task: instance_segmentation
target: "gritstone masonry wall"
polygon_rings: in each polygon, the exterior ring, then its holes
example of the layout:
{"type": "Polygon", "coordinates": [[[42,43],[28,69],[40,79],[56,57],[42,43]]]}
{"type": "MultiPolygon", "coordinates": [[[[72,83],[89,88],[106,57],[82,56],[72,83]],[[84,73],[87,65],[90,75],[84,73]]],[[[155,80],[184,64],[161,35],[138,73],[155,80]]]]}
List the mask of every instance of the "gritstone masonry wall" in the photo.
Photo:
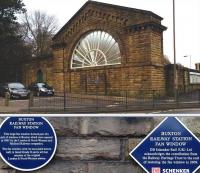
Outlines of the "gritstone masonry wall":
{"type": "MultiPolygon", "coordinates": [[[[60,117],[51,118],[47,118],[52,124],[56,131],[58,138],[58,144],[55,156],[49,164],[43,168],[33,172],[40,173],[113,173],[111,172],[120,173],[142,173],[144,172],[136,162],[132,159],[128,155],[131,150],[162,121],[163,117],[157,118],[129,118],[125,117],[117,118],[102,117],[96,118],[64,118],[60,117]]],[[[180,119],[195,135],[200,136],[200,118],[196,117],[181,117],[180,119]]],[[[0,173],[17,173],[21,172],[12,169],[2,161],[0,161],[0,173]]]]}

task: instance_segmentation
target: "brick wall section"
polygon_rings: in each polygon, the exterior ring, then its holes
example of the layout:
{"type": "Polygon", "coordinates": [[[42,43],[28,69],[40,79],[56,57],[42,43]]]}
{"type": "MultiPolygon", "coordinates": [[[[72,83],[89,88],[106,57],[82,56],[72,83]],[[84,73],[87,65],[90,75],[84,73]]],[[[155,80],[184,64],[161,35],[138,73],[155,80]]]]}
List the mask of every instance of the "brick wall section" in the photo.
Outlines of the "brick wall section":
{"type": "Polygon", "coordinates": [[[162,19],[158,16],[145,11],[127,9],[123,7],[119,8],[115,6],[90,1],[82,10],[78,12],[75,16],[53,39],[55,45],[64,41],[66,44],[65,48],[59,46],[54,48],[53,71],[54,81],[53,85],[57,91],[63,91],[63,77],[61,74],[63,70],[63,58],[64,56],[66,77],[65,79],[66,83],[66,92],[76,93],[83,92],[90,94],[96,92],[96,87],[103,94],[111,94],[115,93],[118,94],[122,91],[127,89],[133,92],[140,90],[159,90],[163,95],[165,92],[165,78],[164,73],[162,35],[164,28],[161,24],[162,19]],[[121,65],[117,65],[104,67],[89,68],[72,70],[70,67],[71,65],[71,59],[74,48],[81,37],[94,30],[102,30],[110,34],[118,43],[120,48],[122,60],[121,65]],[[96,86],[95,81],[98,77],[102,79],[101,83],[96,86]]]}
{"type": "Polygon", "coordinates": [[[53,76],[52,65],[53,62],[51,57],[44,59],[37,60],[39,59],[33,59],[28,62],[24,63],[22,67],[23,74],[22,79],[22,83],[23,83],[27,86],[31,84],[32,82],[36,82],[37,80],[37,74],[38,70],[41,70],[43,74],[43,78],[45,83],[46,81],[49,85],[53,85],[54,84],[52,76],[53,76]]]}
{"type": "MultiPolygon", "coordinates": [[[[33,172],[44,173],[113,173],[142,173],[144,172],[136,162],[129,157],[128,153],[155,127],[163,120],[163,117],[155,118],[128,118],[124,117],[118,118],[101,117],[97,118],[86,118],[70,117],[63,118],[61,117],[57,118],[49,117],[49,119],[56,131],[58,139],[58,146],[54,159],[46,166],[39,170],[33,172]]],[[[200,136],[200,117],[180,117],[180,119],[195,135],[200,136]]],[[[0,173],[17,173],[22,172],[13,170],[1,160],[0,162],[0,173]]]]}
{"type": "MultiPolygon", "coordinates": [[[[199,72],[196,70],[192,70],[185,67],[184,67],[177,65],[177,69],[178,83],[178,88],[179,92],[187,92],[185,93],[195,90],[200,89],[200,85],[198,84],[190,84],[190,78],[189,73],[192,72],[199,72]]],[[[167,92],[168,94],[172,94],[173,93],[174,85],[174,69],[173,71],[174,65],[172,64],[170,64],[165,67],[166,85],[167,92]]]]}

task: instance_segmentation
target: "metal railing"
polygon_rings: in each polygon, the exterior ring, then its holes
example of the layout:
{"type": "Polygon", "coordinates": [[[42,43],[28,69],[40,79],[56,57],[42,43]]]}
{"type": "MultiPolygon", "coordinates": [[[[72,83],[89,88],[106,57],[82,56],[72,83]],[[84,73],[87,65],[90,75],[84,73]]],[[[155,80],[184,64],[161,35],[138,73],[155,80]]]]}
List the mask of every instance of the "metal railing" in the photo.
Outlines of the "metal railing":
{"type": "Polygon", "coordinates": [[[9,97],[4,98],[0,96],[0,112],[11,112],[22,113],[26,112],[31,113],[96,113],[119,112],[130,112],[150,110],[157,110],[179,108],[196,108],[200,107],[200,90],[197,89],[192,91],[192,90],[185,93],[180,90],[178,94],[177,100],[174,100],[173,94],[168,93],[164,93],[161,91],[153,90],[145,91],[139,90],[141,91],[122,91],[118,92],[116,91],[108,92],[106,96],[101,92],[95,92],[91,94],[87,93],[66,93],[65,99],[63,93],[57,93],[53,96],[40,96],[38,97],[31,94],[29,99],[15,100],[9,99],[9,97]],[[66,102],[64,103],[64,99],[66,102]]]}
{"type": "Polygon", "coordinates": [[[117,112],[122,112],[141,111],[155,109],[164,109],[194,107],[200,107],[200,90],[196,90],[186,93],[178,92],[177,100],[174,100],[173,96],[169,96],[168,94],[164,94],[162,91],[152,90],[148,91],[144,91],[140,90],[141,91],[120,91],[120,93],[111,93],[103,96],[101,92],[97,92],[92,94],[80,93],[66,93],[66,103],[64,106],[64,98],[63,93],[56,93],[52,98],[51,96],[47,97],[35,97],[29,100],[33,103],[30,103],[28,108],[29,112],[62,113],[84,113],[117,112]]]}

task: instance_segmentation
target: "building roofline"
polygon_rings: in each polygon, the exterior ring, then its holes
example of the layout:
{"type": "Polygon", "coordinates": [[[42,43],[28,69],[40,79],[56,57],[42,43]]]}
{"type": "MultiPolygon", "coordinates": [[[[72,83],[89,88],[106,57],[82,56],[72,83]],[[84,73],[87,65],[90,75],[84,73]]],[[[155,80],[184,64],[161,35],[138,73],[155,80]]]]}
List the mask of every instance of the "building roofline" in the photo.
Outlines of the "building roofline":
{"type": "Polygon", "coordinates": [[[73,20],[86,6],[90,4],[101,5],[105,5],[109,7],[112,7],[120,9],[129,11],[134,12],[132,11],[144,14],[148,14],[160,20],[163,20],[163,18],[156,14],[150,11],[146,10],[144,10],[133,8],[117,5],[106,3],[95,1],[89,0],[74,14],[66,24],[62,27],[61,28],[58,32],[54,35],[53,40],[69,25],[70,25],[70,24],[73,20]]]}

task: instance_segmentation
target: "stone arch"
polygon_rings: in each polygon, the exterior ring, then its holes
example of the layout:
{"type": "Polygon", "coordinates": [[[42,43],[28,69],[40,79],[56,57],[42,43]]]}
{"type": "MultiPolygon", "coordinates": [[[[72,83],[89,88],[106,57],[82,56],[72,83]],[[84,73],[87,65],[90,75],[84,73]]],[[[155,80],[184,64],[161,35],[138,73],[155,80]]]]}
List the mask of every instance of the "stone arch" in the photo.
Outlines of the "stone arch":
{"type": "Polygon", "coordinates": [[[68,84],[70,89],[69,89],[72,93],[76,91],[78,92],[91,93],[95,93],[97,89],[100,94],[106,95],[109,91],[110,85],[108,81],[109,80],[107,76],[108,76],[110,66],[93,67],[84,69],[72,69],[70,68],[71,64],[71,60],[74,49],[81,38],[82,38],[91,32],[98,31],[103,31],[107,33],[112,36],[119,46],[121,57],[121,64],[116,65],[112,65],[111,69],[112,68],[117,68],[124,64],[125,62],[126,54],[123,36],[120,32],[120,31],[115,30],[111,30],[109,26],[100,26],[95,25],[86,28],[82,28],[79,33],[75,33],[66,39],[71,43],[66,46],[65,53],[66,53],[65,60],[66,64],[65,68],[67,68],[68,73],[69,83],[68,84]],[[72,80],[76,83],[76,87],[74,87],[71,83],[72,80]],[[93,74],[90,74],[91,70],[93,70],[93,74]],[[93,88],[97,88],[95,90],[91,89],[93,88]],[[78,87],[80,84],[80,88],[78,87]]]}
{"type": "Polygon", "coordinates": [[[91,32],[98,31],[103,31],[109,34],[114,38],[117,43],[118,43],[121,55],[121,63],[123,63],[125,58],[125,47],[123,45],[123,41],[122,41],[120,33],[119,33],[116,31],[112,31],[106,27],[103,27],[91,26],[86,29],[82,29],[81,32],[75,34],[77,35],[71,40],[71,43],[74,43],[69,47],[67,48],[69,53],[68,52],[68,56],[66,58],[68,57],[70,59],[67,59],[68,63],[67,69],[68,68],[69,70],[73,70],[70,68],[71,64],[71,60],[73,52],[77,44],[81,38],[82,38],[91,32]]]}
{"type": "Polygon", "coordinates": [[[118,42],[113,38],[113,36],[104,31],[96,30],[91,32],[90,32],[80,38],[80,39],[77,43],[72,55],[70,65],[71,63],[70,68],[73,69],[78,68],[93,67],[104,66],[121,64],[121,53],[120,51],[118,42]]]}

